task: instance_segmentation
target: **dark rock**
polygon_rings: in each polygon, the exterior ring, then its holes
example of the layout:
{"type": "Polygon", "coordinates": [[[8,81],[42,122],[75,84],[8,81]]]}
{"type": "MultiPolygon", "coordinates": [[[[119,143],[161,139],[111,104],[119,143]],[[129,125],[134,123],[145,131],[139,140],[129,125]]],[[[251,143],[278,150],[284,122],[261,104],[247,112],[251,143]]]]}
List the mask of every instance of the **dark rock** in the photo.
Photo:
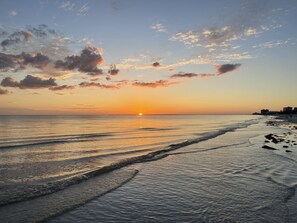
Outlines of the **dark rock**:
{"type": "Polygon", "coordinates": [[[283,148],[288,148],[288,146],[286,145],[284,145],[283,148]]]}
{"type": "Polygon", "coordinates": [[[274,148],[266,145],[263,145],[262,148],[270,150],[278,150],[274,148]]]}
{"type": "Polygon", "coordinates": [[[269,134],[264,137],[269,140],[270,140],[274,143],[276,144],[283,141],[285,140],[281,138],[277,138],[277,136],[273,134],[269,134]]]}
{"type": "Polygon", "coordinates": [[[290,150],[286,150],[286,152],[293,152],[290,150]]]}

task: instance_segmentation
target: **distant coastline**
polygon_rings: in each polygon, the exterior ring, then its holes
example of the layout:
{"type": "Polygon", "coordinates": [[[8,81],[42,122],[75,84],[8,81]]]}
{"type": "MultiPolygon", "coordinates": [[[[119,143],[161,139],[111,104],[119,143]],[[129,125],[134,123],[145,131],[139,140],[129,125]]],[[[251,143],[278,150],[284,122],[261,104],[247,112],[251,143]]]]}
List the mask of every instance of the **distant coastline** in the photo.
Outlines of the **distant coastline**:
{"type": "Polygon", "coordinates": [[[292,108],[294,107],[286,106],[288,107],[284,107],[282,110],[278,111],[271,111],[268,109],[261,109],[260,112],[256,112],[252,114],[255,115],[297,115],[297,107],[292,108]]]}

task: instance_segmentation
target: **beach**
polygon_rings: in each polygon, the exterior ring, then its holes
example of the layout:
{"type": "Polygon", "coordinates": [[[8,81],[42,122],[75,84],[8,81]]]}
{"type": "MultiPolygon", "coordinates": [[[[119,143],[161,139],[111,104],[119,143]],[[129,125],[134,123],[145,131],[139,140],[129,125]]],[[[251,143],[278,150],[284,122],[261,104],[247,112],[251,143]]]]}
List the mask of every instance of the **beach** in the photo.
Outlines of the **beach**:
{"type": "Polygon", "coordinates": [[[297,182],[297,149],[296,142],[297,138],[296,125],[286,120],[273,117],[249,117],[248,121],[226,126],[220,130],[201,133],[198,137],[186,140],[178,140],[174,143],[136,158],[132,157],[114,165],[109,165],[109,169],[81,175],[78,181],[74,177],[70,183],[63,178],[64,183],[57,188],[46,190],[39,190],[47,193],[31,197],[23,197],[23,201],[15,201],[0,206],[1,222],[33,222],[45,220],[51,222],[170,222],[277,222],[295,222],[297,218],[296,208],[297,200],[295,193],[297,182]]]}
{"type": "Polygon", "coordinates": [[[138,164],[133,167],[140,171],[137,176],[120,188],[108,194],[59,217],[50,222],[86,222],[90,221],[107,222],[173,222],[297,222],[296,200],[297,166],[296,145],[289,145],[292,152],[288,153],[283,146],[289,143],[285,142],[275,146],[276,150],[266,150],[261,147],[266,144],[275,144],[265,142],[267,133],[279,135],[291,133],[292,140],[296,141],[296,131],[289,129],[290,123],[278,124],[277,128],[266,124],[266,120],[257,124],[219,136],[214,139],[185,147],[177,151],[170,152],[170,156],[152,163],[138,164]]]}

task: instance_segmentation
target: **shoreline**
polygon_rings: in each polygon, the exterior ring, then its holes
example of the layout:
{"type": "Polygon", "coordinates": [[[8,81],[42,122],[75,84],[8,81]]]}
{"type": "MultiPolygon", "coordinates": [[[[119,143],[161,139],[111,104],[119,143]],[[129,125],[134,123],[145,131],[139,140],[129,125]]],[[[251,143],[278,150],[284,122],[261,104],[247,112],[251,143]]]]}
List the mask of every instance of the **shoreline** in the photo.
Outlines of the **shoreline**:
{"type": "MultiPolygon", "coordinates": [[[[152,161],[156,161],[160,159],[165,158],[171,155],[184,155],[188,152],[175,153],[171,153],[171,151],[182,148],[186,150],[189,148],[201,147],[200,143],[204,145],[230,134],[243,131],[253,124],[258,124],[261,122],[268,126],[282,127],[286,128],[295,127],[291,130],[294,131],[296,126],[287,120],[285,116],[271,120],[258,119],[256,123],[255,120],[239,126],[218,131],[198,139],[185,141],[181,143],[169,145],[170,146],[141,157],[139,161],[124,163],[114,170],[115,166],[111,165],[110,169],[106,169],[108,172],[88,179],[78,184],[74,184],[62,190],[43,196],[42,196],[0,207],[0,215],[3,221],[15,211],[25,214],[24,217],[22,214],[10,216],[13,222],[21,222],[32,217],[38,221],[50,221],[71,211],[78,207],[83,206],[90,201],[109,193],[122,186],[136,176],[138,172],[137,165],[145,165],[146,162],[152,161]],[[108,188],[103,191],[95,192],[99,194],[90,193],[88,198],[82,198],[82,200],[76,200],[74,194],[81,198],[83,192],[88,184],[94,185],[95,180],[98,185],[102,184],[102,180],[105,176],[106,182],[110,181],[119,180],[118,184],[108,188]],[[40,214],[35,216],[33,211],[31,214],[30,211],[34,210],[39,213],[39,207],[38,203],[43,202],[40,214]],[[66,201],[67,204],[63,206],[64,201],[56,199],[63,199],[64,195],[62,194],[69,194],[65,199],[70,199],[70,204],[66,201]],[[126,177],[126,179],[117,179],[118,177],[122,177],[122,172],[126,177]],[[51,214],[45,217],[48,210],[51,214]],[[30,208],[24,208],[23,204],[24,204],[30,208]],[[69,192],[75,189],[75,193],[69,192]],[[47,211],[47,205],[51,206],[47,211]],[[130,170],[136,166],[136,169],[130,170]],[[113,176],[110,180],[109,176],[113,176]],[[55,204],[59,202],[59,206],[55,204]]],[[[292,188],[294,191],[290,197],[285,198],[285,200],[289,210],[294,213],[294,208],[297,204],[296,185],[292,188]]],[[[208,150],[198,151],[199,152],[213,151],[214,148],[220,151],[220,148],[224,148],[226,146],[220,146],[218,147],[212,147],[208,150]]],[[[275,131],[267,128],[265,135],[271,134],[275,131]]],[[[241,147],[242,143],[229,145],[225,148],[232,147],[237,146],[241,147]]],[[[276,152],[285,151],[285,150],[277,147],[276,152]]],[[[93,173],[89,173],[96,175],[103,170],[93,173]]],[[[258,149],[265,151],[261,147],[258,149]]],[[[279,147],[282,143],[277,144],[279,147]]],[[[265,144],[263,139],[263,145],[265,144]]],[[[247,144],[246,147],[250,147],[247,144]]],[[[190,151],[189,153],[194,153],[190,151]]]]}
{"type": "MultiPolygon", "coordinates": [[[[54,219],[49,222],[88,222],[84,219],[100,222],[126,222],[132,219],[137,219],[148,222],[153,219],[181,222],[193,221],[198,222],[219,222],[223,221],[234,222],[261,222],[269,219],[272,222],[294,222],[296,211],[296,194],[295,189],[296,161],[286,159],[285,155],[291,155],[282,150],[271,151],[260,148],[265,144],[265,134],[282,134],[288,132],[283,128],[274,127],[266,124],[267,119],[262,119],[261,123],[231,132],[212,139],[184,147],[181,152],[171,153],[164,159],[156,161],[152,164],[148,163],[137,164],[136,168],[141,170],[138,175],[126,185],[104,196],[54,219]],[[171,205],[174,198],[174,205],[171,205]]],[[[279,148],[282,143],[278,143],[279,148]]]]}

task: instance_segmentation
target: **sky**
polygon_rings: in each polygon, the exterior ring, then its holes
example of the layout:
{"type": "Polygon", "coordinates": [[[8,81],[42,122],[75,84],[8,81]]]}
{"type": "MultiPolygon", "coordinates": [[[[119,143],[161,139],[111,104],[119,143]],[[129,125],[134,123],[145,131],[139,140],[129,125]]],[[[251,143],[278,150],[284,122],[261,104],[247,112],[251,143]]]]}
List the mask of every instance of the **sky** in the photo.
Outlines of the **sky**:
{"type": "Polygon", "coordinates": [[[145,114],[249,114],[264,108],[279,110],[286,106],[297,107],[297,0],[165,0],[161,1],[131,0],[82,0],[78,1],[38,0],[17,1],[13,0],[0,0],[0,114],[137,114],[141,112],[145,114]]]}

